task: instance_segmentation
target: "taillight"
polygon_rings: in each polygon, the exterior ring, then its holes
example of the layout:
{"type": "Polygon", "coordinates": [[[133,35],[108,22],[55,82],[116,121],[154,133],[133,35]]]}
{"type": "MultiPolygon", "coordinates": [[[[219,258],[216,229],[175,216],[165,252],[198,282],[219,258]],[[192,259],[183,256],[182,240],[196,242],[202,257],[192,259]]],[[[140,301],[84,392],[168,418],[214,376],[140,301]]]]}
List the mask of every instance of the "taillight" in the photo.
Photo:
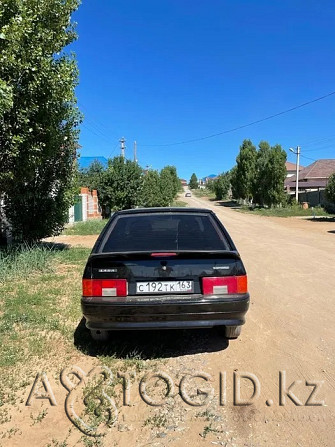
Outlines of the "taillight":
{"type": "Polygon", "coordinates": [[[203,295],[227,294],[242,293],[247,293],[247,275],[243,276],[238,276],[216,277],[203,277],[202,281],[203,295]]]}
{"type": "Polygon", "coordinates": [[[83,296],[95,297],[112,296],[128,296],[128,285],[126,279],[83,279],[82,284],[83,292],[83,296]]]}

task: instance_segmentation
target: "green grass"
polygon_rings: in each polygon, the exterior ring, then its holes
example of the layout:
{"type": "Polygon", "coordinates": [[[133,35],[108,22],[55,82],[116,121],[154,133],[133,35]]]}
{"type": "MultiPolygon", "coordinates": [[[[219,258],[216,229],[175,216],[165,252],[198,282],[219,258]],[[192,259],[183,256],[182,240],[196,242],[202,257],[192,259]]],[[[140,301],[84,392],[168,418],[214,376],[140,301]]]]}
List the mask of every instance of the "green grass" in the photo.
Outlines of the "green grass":
{"type": "Polygon", "coordinates": [[[295,217],[293,216],[318,217],[324,216],[329,217],[334,217],[328,213],[321,207],[317,207],[305,209],[298,205],[289,206],[280,208],[261,208],[257,207],[253,208],[246,206],[241,206],[241,208],[238,208],[237,211],[255,214],[263,216],[282,217],[295,217]]]}
{"type": "MultiPolygon", "coordinates": [[[[45,371],[58,377],[61,369],[78,361],[78,356],[92,355],[96,356],[100,364],[108,366],[114,372],[142,372],[150,368],[157,368],[162,359],[145,359],[140,349],[130,349],[126,341],[124,345],[119,343],[117,353],[112,345],[98,346],[90,337],[89,333],[80,323],[82,319],[82,313],[80,305],[82,274],[90,249],[78,247],[59,249],[42,246],[23,247],[1,252],[1,265],[6,274],[2,273],[0,288],[0,425],[9,422],[10,408],[17,408],[22,401],[22,393],[28,394],[38,371],[45,371]]],[[[44,423],[46,416],[43,412],[35,415],[32,423],[44,423]]],[[[92,418],[96,415],[93,401],[91,407],[92,418]]],[[[97,424],[101,421],[97,418],[97,424]]]]}
{"type": "Polygon", "coordinates": [[[215,198],[215,193],[206,188],[204,189],[195,189],[191,190],[192,194],[196,196],[197,197],[204,197],[215,198]]]}
{"type": "Polygon", "coordinates": [[[93,235],[100,234],[100,233],[108,221],[107,219],[101,220],[97,219],[94,219],[83,222],[79,222],[75,223],[74,224],[67,227],[63,232],[64,235],[93,235]]]}
{"type": "Polygon", "coordinates": [[[182,200],[177,200],[173,202],[172,205],[174,207],[185,207],[187,206],[187,202],[181,201],[182,200]]]}
{"type": "Polygon", "coordinates": [[[5,404],[13,404],[13,395],[22,387],[26,387],[28,382],[32,380],[41,363],[49,365],[58,364],[63,356],[74,351],[73,342],[73,333],[82,317],[80,306],[81,286],[81,275],[90,250],[85,248],[73,248],[61,250],[51,249],[42,245],[31,247],[21,247],[1,252],[0,313],[0,335],[1,339],[0,354],[0,411],[5,404]]]}
{"type": "Polygon", "coordinates": [[[50,271],[51,259],[57,255],[57,251],[46,245],[37,245],[31,246],[25,245],[21,245],[10,249],[4,249],[0,250],[0,283],[7,279],[19,277],[22,279],[27,277],[33,272],[43,272],[50,271]]]}

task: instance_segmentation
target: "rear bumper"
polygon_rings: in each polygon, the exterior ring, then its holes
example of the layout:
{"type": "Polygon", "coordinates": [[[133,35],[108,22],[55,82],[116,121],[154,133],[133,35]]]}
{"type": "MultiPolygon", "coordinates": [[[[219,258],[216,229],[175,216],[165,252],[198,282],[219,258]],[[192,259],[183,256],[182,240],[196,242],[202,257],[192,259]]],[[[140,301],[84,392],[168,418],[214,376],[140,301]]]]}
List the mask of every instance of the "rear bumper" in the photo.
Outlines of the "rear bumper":
{"type": "Polygon", "coordinates": [[[245,315],[249,307],[249,294],[241,294],[222,297],[212,296],[205,298],[201,295],[189,297],[181,296],[152,298],[148,297],[124,298],[109,302],[105,300],[88,297],[82,298],[81,305],[87,328],[95,330],[165,329],[182,328],[202,328],[223,325],[237,326],[245,324],[245,315]]]}

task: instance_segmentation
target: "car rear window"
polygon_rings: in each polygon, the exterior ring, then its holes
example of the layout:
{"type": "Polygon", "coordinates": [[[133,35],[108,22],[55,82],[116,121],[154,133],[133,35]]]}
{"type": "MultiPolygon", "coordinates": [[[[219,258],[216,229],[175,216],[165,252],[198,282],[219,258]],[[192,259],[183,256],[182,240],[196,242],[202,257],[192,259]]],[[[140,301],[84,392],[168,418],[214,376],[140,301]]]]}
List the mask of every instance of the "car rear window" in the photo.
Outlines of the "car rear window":
{"type": "Polygon", "coordinates": [[[121,251],[163,251],[186,250],[225,250],[229,249],[229,245],[225,239],[224,235],[211,216],[206,214],[151,214],[119,215],[112,224],[110,229],[106,234],[100,251],[104,252],[121,251]]]}

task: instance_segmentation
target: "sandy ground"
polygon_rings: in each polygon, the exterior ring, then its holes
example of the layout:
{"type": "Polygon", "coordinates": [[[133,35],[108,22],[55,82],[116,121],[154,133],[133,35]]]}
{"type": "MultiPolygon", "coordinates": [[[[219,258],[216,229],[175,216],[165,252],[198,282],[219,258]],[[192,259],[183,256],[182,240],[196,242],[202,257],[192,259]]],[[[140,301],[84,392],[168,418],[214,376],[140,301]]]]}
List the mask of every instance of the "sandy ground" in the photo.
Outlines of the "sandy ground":
{"type": "Polygon", "coordinates": [[[89,235],[79,236],[73,235],[75,236],[69,235],[62,235],[60,236],[52,237],[44,239],[45,242],[59,243],[71,246],[79,246],[88,248],[92,248],[98,236],[99,235],[89,235]]]}
{"type": "MultiPolygon", "coordinates": [[[[177,391],[162,407],[151,407],[143,403],[138,396],[137,379],[131,389],[131,406],[122,407],[118,424],[110,430],[100,444],[92,438],[95,443],[82,445],[159,446],[216,445],[246,447],[277,446],[335,446],[335,370],[334,366],[335,346],[335,273],[335,223],[291,218],[270,218],[240,213],[212,202],[192,197],[183,199],[191,206],[212,208],[227,228],[243,258],[248,274],[251,304],[246,323],[238,340],[227,342],[213,330],[192,331],[185,342],[183,332],[150,333],[146,335],[131,334],[127,336],[143,343],[145,349],[162,344],[162,360],[160,369],[170,375],[177,391]],[[184,403],[177,393],[182,377],[188,377],[193,388],[192,401],[206,397],[204,393],[213,390],[204,406],[194,406],[184,403]],[[238,405],[238,381],[240,377],[240,398],[252,405],[238,405]],[[204,373],[208,380],[193,377],[204,373]],[[254,384],[242,375],[253,377],[254,384]],[[252,402],[248,399],[257,388],[252,402]]],[[[63,406],[66,390],[57,388],[57,380],[50,380],[56,387],[55,395],[60,403],[57,407],[51,407],[44,400],[43,404],[48,410],[48,416],[38,425],[32,426],[29,415],[32,410],[38,414],[42,404],[35,400],[29,411],[23,404],[17,417],[20,422],[21,433],[0,445],[54,446],[71,447],[79,436],[65,415],[63,406]],[[68,429],[73,431],[66,444],[59,443],[67,437],[68,429]],[[50,441],[58,438],[59,444],[50,441]]],[[[62,236],[56,241],[75,245],[92,246],[96,237],[89,236],[62,236]]],[[[69,360],[69,364],[79,364],[86,372],[98,361],[88,353],[69,360]]]]}

